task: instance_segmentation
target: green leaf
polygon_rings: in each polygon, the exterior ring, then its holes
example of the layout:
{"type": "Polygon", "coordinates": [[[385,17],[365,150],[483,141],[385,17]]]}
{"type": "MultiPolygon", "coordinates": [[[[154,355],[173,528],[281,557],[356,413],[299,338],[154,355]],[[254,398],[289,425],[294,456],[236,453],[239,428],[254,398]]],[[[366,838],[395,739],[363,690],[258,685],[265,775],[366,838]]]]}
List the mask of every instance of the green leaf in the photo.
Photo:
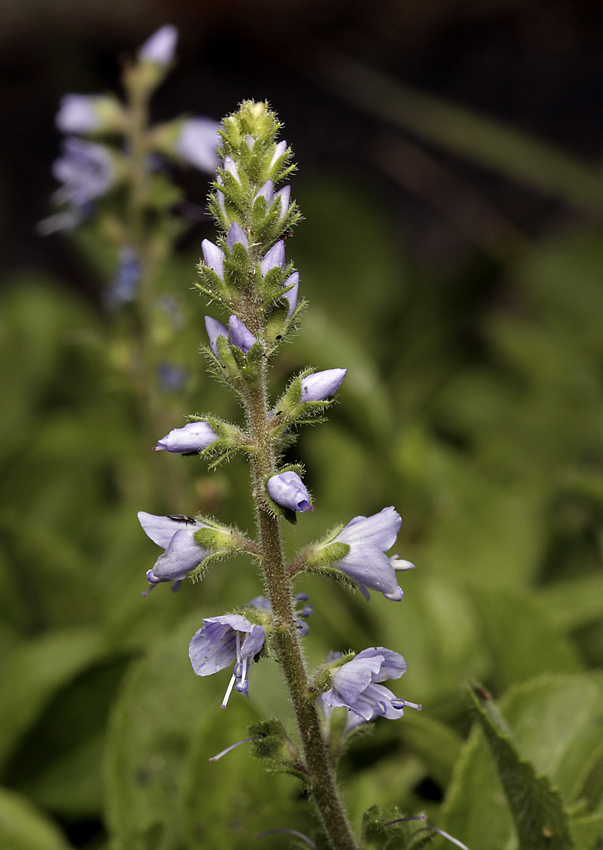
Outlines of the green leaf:
{"type": "Polygon", "coordinates": [[[24,797],[6,789],[0,789],[0,846],[9,850],[69,850],[70,846],[56,826],[49,820],[24,797]]]}
{"type": "MultiPolygon", "coordinates": [[[[603,675],[593,673],[561,676],[544,675],[515,687],[501,701],[501,709],[513,737],[513,742],[480,710],[481,725],[485,725],[501,752],[497,757],[507,770],[507,782],[515,783],[516,791],[524,781],[527,788],[526,797],[519,797],[519,809],[527,817],[530,813],[521,809],[533,784],[536,789],[533,813],[542,818],[549,813],[543,798],[567,810],[577,809],[576,818],[585,818],[585,810],[599,811],[600,802],[601,706],[603,702],[603,675]]],[[[443,828],[472,848],[483,850],[498,850],[515,847],[513,819],[504,787],[483,730],[476,725],[462,751],[444,802],[443,828]]],[[[590,846],[575,839],[576,850],[591,850],[590,846]]],[[[534,847],[555,847],[539,838],[534,847]]],[[[546,826],[555,833],[554,821],[535,825],[546,826]]],[[[440,850],[449,846],[437,839],[435,846],[440,850]]],[[[578,824],[577,830],[590,830],[592,825],[578,824]]],[[[567,846],[572,848],[571,837],[567,846]]]]}
{"type": "Polygon", "coordinates": [[[491,698],[482,696],[471,688],[469,692],[479,720],[494,758],[516,825],[520,850],[569,850],[574,846],[570,835],[568,819],[559,792],[553,789],[549,778],[545,775],[538,775],[533,764],[520,756],[506,729],[491,698]]]}
{"type": "Polygon", "coordinates": [[[471,595],[475,602],[481,621],[481,629],[485,644],[491,653],[494,664],[494,681],[497,689],[502,691],[516,682],[526,680],[544,672],[571,673],[580,671],[581,663],[573,646],[551,620],[546,609],[524,590],[508,588],[472,588],[471,595]]]}
{"type": "Polygon", "coordinates": [[[4,661],[1,676],[3,697],[0,703],[0,766],[4,766],[24,733],[38,718],[50,699],[57,691],[85,669],[100,659],[107,650],[102,636],[92,630],[82,628],[56,631],[17,646],[4,661]]]}

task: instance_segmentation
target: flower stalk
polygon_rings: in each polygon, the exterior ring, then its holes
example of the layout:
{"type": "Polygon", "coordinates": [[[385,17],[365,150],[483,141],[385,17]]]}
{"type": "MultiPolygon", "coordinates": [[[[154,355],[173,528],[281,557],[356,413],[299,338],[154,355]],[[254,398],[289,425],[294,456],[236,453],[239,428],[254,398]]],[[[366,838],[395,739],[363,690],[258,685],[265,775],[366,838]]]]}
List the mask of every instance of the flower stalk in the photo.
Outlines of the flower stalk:
{"type": "Polygon", "coordinates": [[[310,694],[310,686],[295,622],[291,582],[285,562],[278,519],[270,509],[263,491],[263,480],[273,467],[274,461],[266,401],[266,378],[264,370],[257,388],[249,394],[248,418],[257,449],[252,461],[256,498],[257,519],[264,575],[274,615],[276,649],[295,713],[309,775],[308,784],[317,807],[326,833],[334,850],[356,850],[356,844],[337,787],[323,736],[314,698],[310,694]]]}

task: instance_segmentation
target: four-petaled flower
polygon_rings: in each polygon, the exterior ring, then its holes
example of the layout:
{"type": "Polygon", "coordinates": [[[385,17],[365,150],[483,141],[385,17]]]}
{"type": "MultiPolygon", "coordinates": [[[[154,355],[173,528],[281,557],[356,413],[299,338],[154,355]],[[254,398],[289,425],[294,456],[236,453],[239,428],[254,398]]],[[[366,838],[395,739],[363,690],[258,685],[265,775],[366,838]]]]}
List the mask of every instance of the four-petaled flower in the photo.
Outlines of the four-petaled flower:
{"type": "MultiPolygon", "coordinates": [[[[383,647],[374,647],[361,651],[352,660],[332,669],[331,688],[318,697],[318,701],[327,717],[331,708],[344,707],[357,716],[347,724],[347,730],[360,723],[369,721],[379,716],[389,719],[398,719],[404,715],[403,707],[407,705],[420,711],[421,706],[396,697],[389,689],[379,683],[389,679],[399,678],[406,671],[406,662],[400,654],[383,647]]],[[[338,656],[331,654],[328,660],[332,660],[338,656]]]]}
{"type": "Polygon", "coordinates": [[[173,581],[172,590],[177,591],[189,572],[195,569],[207,555],[208,551],[195,542],[194,533],[206,526],[202,523],[186,516],[158,516],[139,511],[138,518],[143,529],[150,539],[165,550],[158,558],[153,568],[146,573],[150,588],[142,595],[147,595],[156,584],[167,581],[173,581]]]}
{"type": "Polygon", "coordinates": [[[384,553],[393,546],[401,524],[401,517],[393,507],[387,507],[380,512],[369,517],[361,516],[356,517],[334,538],[334,542],[340,542],[348,544],[350,548],[348,554],[332,565],[340,569],[356,582],[366,599],[370,598],[369,589],[384,593],[385,598],[395,601],[400,601],[404,595],[397,583],[394,566],[389,558],[384,553]]]}
{"type": "MultiPolygon", "coordinates": [[[[189,655],[195,675],[204,676],[213,674],[234,664],[234,671],[225,694],[221,707],[225,708],[233,688],[247,696],[249,687],[248,672],[250,664],[263,648],[265,640],[265,630],[263,626],[253,623],[242,614],[228,614],[220,616],[205,618],[201,629],[197,631],[190,642],[189,655]]],[[[263,608],[267,606],[257,604],[261,597],[252,602],[253,607],[263,608]]]]}

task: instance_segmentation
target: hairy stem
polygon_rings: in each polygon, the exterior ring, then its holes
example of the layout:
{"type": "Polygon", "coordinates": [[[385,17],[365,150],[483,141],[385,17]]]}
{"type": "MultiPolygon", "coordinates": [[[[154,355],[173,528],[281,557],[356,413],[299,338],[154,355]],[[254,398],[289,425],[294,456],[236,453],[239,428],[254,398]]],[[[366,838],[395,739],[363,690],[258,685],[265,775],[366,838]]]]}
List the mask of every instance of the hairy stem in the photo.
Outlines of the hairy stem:
{"type": "Polygon", "coordinates": [[[284,559],[278,518],[271,512],[265,493],[265,479],[274,469],[274,453],[268,419],[266,400],[266,370],[263,369],[257,389],[249,390],[247,401],[248,419],[257,450],[254,456],[253,469],[257,502],[257,516],[265,578],[274,616],[277,650],[297,721],[305,756],[306,767],[310,775],[310,788],[321,817],[324,829],[334,850],[356,850],[357,846],[336,787],[334,774],[322,734],[315,702],[309,695],[309,683],[294,616],[291,582],[284,559]]]}

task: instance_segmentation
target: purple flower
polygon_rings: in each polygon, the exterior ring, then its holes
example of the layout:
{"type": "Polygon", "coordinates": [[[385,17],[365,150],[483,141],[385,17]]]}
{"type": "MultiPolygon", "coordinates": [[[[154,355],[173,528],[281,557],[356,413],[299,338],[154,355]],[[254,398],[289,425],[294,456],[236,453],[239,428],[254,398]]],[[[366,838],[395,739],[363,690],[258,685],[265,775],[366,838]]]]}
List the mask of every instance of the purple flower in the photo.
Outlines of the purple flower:
{"type": "MultiPolygon", "coordinates": [[[[288,286],[292,287],[281,297],[287,301],[288,305],[287,320],[290,319],[295,311],[297,304],[299,284],[299,272],[294,272],[283,282],[283,288],[288,286]]],[[[332,370],[336,372],[340,370],[332,370]]]]}
{"type": "Polygon", "coordinates": [[[285,263],[285,256],[284,241],[280,239],[276,244],[271,247],[261,260],[260,265],[261,274],[264,279],[270,270],[277,267],[284,269],[285,263]]]}
{"type": "Polygon", "coordinates": [[[145,595],[158,583],[166,581],[173,581],[172,591],[176,591],[188,573],[195,569],[208,554],[207,550],[197,544],[193,536],[195,532],[205,527],[203,523],[184,516],[156,516],[140,511],[138,517],[141,526],[150,539],[165,550],[158,558],[153,568],[146,573],[150,586],[145,595]]]}
{"type": "Polygon", "coordinates": [[[309,494],[299,475],[292,471],[288,471],[272,476],[267,483],[267,488],[271,498],[278,504],[291,510],[301,512],[312,511],[309,494]]]}
{"type": "Polygon", "coordinates": [[[251,348],[257,339],[237,316],[231,315],[229,319],[228,330],[228,334],[229,342],[234,345],[246,354],[251,348]]]}
{"type": "Polygon", "coordinates": [[[333,394],[339,387],[343,381],[347,373],[347,369],[331,369],[311,374],[302,379],[301,402],[316,401],[321,401],[325,400],[333,394]]]}
{"type": "Polygon", "coordinates": [[[234,671],[221,706],[225,708],[233,688],[247,696],[249,687],[248,678],[248,671],[250,664],[263,648],[265,640],[265,628],[251,622],[242,614],[228,614],[216,617],[205,618],[201,629],[197,631],[190,642],[189,655],[194,672],[199,676],[210,675],[234,664],[234,671]]]}
{"type": "Polygon", "coordinates": [[[113,280],[106,296],[106,301],[109,306],[114,307],[133,302],[135,300],[142,271],[140,259],[137,251],[131,247],[127,246],[120,250],[118,264],[113,280]]]}
{"type": "Polygon", "coordinates": [[[223,279],[223,273],[224,253],[220,248],[210,241],[206,239],[204,239],[201,246],[202,248],[204,263],[216,273],[220,279],[223,279]]]}
{"type": "MultiPolygon", "coordinates": [[[[303,604],[308,602],[309,597],[304,593],[297,593],[295,599],[297,604],[295,611],[295,621],[298,633],[302,637],[306,636],[310,631],[305,619],[313,614],[313,607],[308,604],[303,604]],[[297,606],[301,604],[302,610],[297,610],[297,606]]],[[[265,596],[258,596],[251,600],[248,605],[252,606],[272,612],[272,607],[270,602],[265,596]]]]}
{"type": "Polygon", "coordinates": [[[351,660],[332,670],[331,689],[320,695],[319,700],[328,715],[331,708],[345,707],[359,718],[353,720],[354,725],[371,720],[378,716],[383,716],[389,719],[397,719],[403,716],[405,704],[420,711],[421,706],[398,698],[388,689],[379,683],[391,678],[399,678],[406,671],[406,663],[403,657],[394,651],[381,647],[374,647],[362,651],[351,660]]]}
{"type": "Polygon", "coordinates": [[[53,174],[63,185],[55,194],[55,201],[59,203],[67,202],[76,207],[83,207],[96,198],[106,193],[116,178],[115,168],[111,155],[105,147],[76,137],[67,137],[63,143],[63,155],[53,163],[53,174]]]}
{"type": "Polygon", "coordinates": [[[59,111],[56,116],[55,122],[57,127],[61,132],[71,134],[85,134],[96,131],[102,123],[94,104],[98,97],[78,94],[68,94],[61,98],[59,111]]]}
{"type": "Polygon", "coordinates": [[[160,28],[143,44],[139,50],[139,58],[144,61],[155,63],[163,67],[167,66],[172,62],[174,55],[178,36],[178,32],[175,26],[167,24],[160,28]]]}
{"type": "Polygon", "coordinates": [[[210,347],[215,356],[219,358],[219,356],[216,344],[218,336],[223,336],[228,338],[228,329],[223,324],[209,316],[205,316],[205,324],[209,339],[210,347]]]}
{"type": "Polygon", "coordinates": [[[218,437],[208,423],[204,421],[198,422],[190,422],[180,428],[171,430],[165,437],[158,441],[157,446],[153,447],[153,451],[165,450],[169,452],[183,454],[202,451],[218,439],[218,437]]]}
{"type": "Polygon", "coordinates": [[[366,598],[370,598],[368,589],[382,592],[387,599],[399,602],[404,594],[397,583],[394,567],[391,561],[384,553],[393,546],[401,524],[401,517],[393,507],[386,507],[381,512],[369,517],[357,516],[335,537],[333,542],[341,542],[350,545],[349,553],[332,565],[341,570],[358,583],[359,588],[366,598]]]}
{"type": "Polygon", "coordinates": [[[217,149],[220,139],[218,131],[218,123],[208,118],[187,119],[183,122],[175,145],[176,153],[183,159],[200,170],[209,173],[213,173],[219,164],[219,158],[217,154],[217,149]]]}

